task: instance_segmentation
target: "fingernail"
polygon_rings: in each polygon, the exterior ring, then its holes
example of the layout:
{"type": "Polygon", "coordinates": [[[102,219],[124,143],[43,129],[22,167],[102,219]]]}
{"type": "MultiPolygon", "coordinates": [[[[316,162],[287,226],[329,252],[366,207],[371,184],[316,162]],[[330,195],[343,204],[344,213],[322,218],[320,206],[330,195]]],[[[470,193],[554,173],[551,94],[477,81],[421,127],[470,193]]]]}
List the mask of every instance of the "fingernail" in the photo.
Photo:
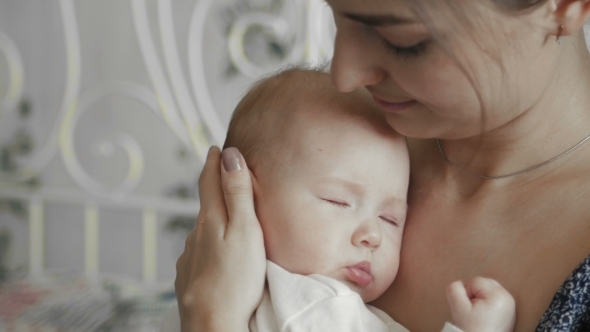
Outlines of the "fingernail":
{"type": "Polygon", "coordinates": [[[214,145],[212,146],[208,149],[207,155],[207,158],[210,156],[212,151],[215,146],[214,145]]]}
{"type": "Polygon", "coordinates": [[[223,166],[226,172],[231,172],[238,171],[242,169],[241,160],[241,155],[237,148],[231,147],[225,149],[222,153],[223,166]]]}

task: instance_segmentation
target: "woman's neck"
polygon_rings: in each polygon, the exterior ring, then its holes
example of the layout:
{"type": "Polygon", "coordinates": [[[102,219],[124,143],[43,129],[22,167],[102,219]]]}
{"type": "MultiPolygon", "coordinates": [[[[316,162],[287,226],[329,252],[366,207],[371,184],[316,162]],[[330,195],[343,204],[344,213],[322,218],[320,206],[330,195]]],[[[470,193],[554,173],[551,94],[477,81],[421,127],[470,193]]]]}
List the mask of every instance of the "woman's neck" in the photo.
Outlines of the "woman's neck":
{"type": "MultiPolygon", "coordinates": [[[[482,135],[465,139],[443,141],[442,146],[449,160],[463,168],[480,175],[495,176],[516,172],[552,159],[575,145],[590,134],[590,60],[583,34],[579,34],[571,44],[565,44],[560,47],[568,47],[560,57],[560,67],[546,90],[533,105],[512,121],[482,135]]],[[[575,155],[579,155],[590,158],[590,141],[575,150],[543,169],[548,170],[575,155]]],[[[451,175],[461,171],[446,163],[444,174],[451,175]]],[[[537,175],[543,173],[540,169],[534,171],[537,175]]]]}

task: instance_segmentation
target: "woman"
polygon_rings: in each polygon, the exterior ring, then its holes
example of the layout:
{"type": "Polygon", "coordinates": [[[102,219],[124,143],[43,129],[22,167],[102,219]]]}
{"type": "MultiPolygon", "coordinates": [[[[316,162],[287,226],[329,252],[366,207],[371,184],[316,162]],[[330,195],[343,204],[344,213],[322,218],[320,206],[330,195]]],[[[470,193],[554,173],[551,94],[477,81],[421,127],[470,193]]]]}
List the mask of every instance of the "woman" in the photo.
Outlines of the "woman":
{"type": "MultiPolygon", "coordinates": [[[[409,137],[412,171],[408,216],[399,275],[388,291],[373,304],[413,331],[434,331],[450,318],[445,299],[445,286],[452,281],[480,275],[496,279],[514,295],[517,305],[516,331],[590,331],[590,203],[590,142],[582,141],[590,136],[590,60],[581,29],[590,16],[590,0],[370,0],[327,0],[333,10],[338,30],[332,67],[333,82],[341,92],[364,86],[371,92],[393,129],[409,137]]],[[[221,157],[218,148],[211,149],[200,182],[201,211],[197,226],[187,240],[185,251],[178,261],[176,286],[184,331],[247,331],[247,323],[260,297],[264,281],[264,251],[261,232],[253,208],[249,174],[242,158],[227,152],[221,157]]]]}

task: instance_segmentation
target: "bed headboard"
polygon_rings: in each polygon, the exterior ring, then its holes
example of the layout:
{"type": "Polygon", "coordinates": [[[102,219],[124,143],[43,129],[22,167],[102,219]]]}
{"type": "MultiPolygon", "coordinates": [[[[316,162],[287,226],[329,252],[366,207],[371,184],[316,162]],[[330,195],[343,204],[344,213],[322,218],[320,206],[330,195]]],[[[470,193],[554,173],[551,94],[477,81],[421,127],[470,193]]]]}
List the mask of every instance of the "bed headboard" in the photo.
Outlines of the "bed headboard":
{"type": "MultiPolygon", "coordinates": [[[[232,111],[246,88],[259,78],[291,63],[326,64],[332,56],[335,31],[330,9],[323,1],[274,0],[267,6],[258,1],[170,0],[83,1],[65,0],[22,0],[14,2],[0,1],[0,216],[3,202],[18,202],[28,213],[24,247],[17,243],[19,253],[26,252],[27,271],[35,276],[53,267],[52,256],[80,250],[84,255],[75,255],[81,262],[72,265],[90,275],[104,273],[104,248],[125,242],[127,235],[119,237],[115,226],[106,234],[103,230],[117,221],[128,232],[139,234],[133,249],[140,262],[117,262],[141,266],[131,274],[148,282],[156,281],[164,259],[168,269],[173,269],[175,258],[171,249],[164,258],[159,249],[171,245],[161,240],[162,215],[183,216],[188,226],[199,210],[195,183],[210,145],[222,145],[232,111]],[[53,250],[56,241],[72,241],[81,245],[58,249],[56,255],[53,250]],[[57,231],[50,227],[60,217],[69,220],[57,231]],[[115,222],[109,210],[126,211],[115,222]],[[138,220],[131,228],[123,224],[129,216],[138,220]],[[53,213],[57,204],[64,213],[53,213]]],[[[0,228],[8,227],[0,217],[0,228]]]]}

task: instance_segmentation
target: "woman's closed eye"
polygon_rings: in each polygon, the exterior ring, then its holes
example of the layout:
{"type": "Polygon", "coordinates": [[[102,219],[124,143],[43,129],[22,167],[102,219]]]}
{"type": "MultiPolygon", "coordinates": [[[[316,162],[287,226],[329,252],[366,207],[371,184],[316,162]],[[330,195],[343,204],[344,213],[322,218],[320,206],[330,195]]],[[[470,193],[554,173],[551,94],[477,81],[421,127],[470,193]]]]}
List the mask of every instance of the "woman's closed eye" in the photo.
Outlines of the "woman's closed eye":
{"type": "Polygon", "coordinates": [[[376,33],[381,41],[387,52],[394,55],[394,56],[405,60],[411,58],[419,57],[426,52],[430,41],[429,35],[423,32],[408,32],[401,34],[392,30],[387,28],[383,29],[378,28],[374,28],[376,33]]]}
{"type": "Polygon", "coordinates": [[[405,59],[412,57],[416,57],[420,55],[424,52],[426,48],[426,43],[422,42],[412,46],[406,47],[395,46],[386,40],[386,39],[381,38],[387,50],[396,56],[405,59]]]}

